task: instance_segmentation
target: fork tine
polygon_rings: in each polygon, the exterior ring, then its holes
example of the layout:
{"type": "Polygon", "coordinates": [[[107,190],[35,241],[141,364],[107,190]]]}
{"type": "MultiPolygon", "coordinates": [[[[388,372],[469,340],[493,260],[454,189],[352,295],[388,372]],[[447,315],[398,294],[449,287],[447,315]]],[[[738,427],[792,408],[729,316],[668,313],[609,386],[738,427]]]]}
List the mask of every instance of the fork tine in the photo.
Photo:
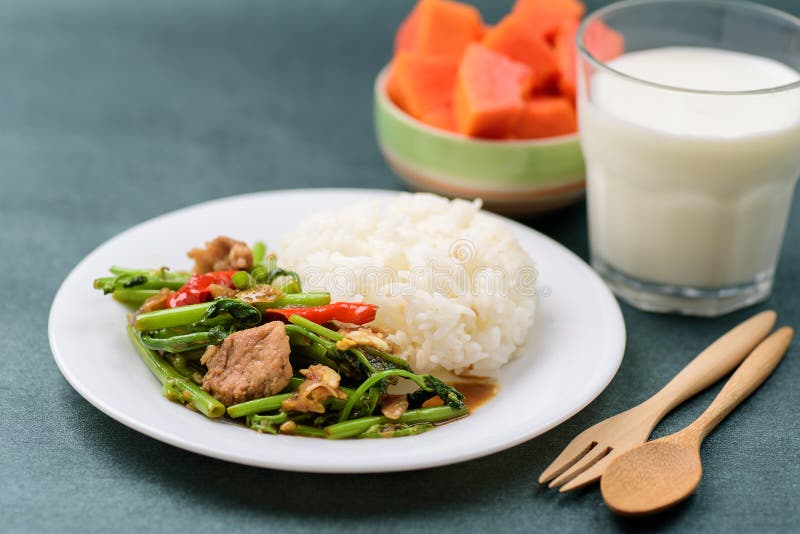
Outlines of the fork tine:
{"type": "Polygon", "coordinates": [[[613,459],[621,455],[624,450],[620,450],[612,449],[612,451],[598,461],[593,465],[564,484],[559,488],[559,492],[563,493],[586,486],[599,480],[605,470],[613,459]]]}
{"type": "Polygon", "coordinates": [[[539,484],[544,484],[552,480],[571,467],[588,453],[597,443],[591,440],[583,439],[583,433],[577,436],[568,444],[554,461],[543,471],[538,480],[539,484]]]}
{"type": "Polygon", "coordinates": [[[559,476],[550,482],[549,487],[551,488],[559,486],[568,482],[585,471],[590,468],[609,454],[613,449],[605,445],[601,446],[598,445],[582,458],[559,476]]]}

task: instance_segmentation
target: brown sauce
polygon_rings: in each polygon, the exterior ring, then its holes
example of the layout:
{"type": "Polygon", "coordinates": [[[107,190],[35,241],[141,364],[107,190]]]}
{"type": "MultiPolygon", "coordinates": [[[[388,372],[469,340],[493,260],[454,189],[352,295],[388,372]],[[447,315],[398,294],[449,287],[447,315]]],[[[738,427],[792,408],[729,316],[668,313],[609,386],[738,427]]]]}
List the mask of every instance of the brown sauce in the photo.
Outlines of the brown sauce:
{"type": "MultiPolygon", "coordinates": [[[[500,386],[496,382],[489,380],[472,380],[470,381],[461,381],[447,383],[451,386],[455,388],[465,396],[464,402],[470,412],[474,412],[478,408],[496,396],[500,386]]],[[[424,407],[442,405],[440,398],[434,398],[424,403],[424,407]]]]}

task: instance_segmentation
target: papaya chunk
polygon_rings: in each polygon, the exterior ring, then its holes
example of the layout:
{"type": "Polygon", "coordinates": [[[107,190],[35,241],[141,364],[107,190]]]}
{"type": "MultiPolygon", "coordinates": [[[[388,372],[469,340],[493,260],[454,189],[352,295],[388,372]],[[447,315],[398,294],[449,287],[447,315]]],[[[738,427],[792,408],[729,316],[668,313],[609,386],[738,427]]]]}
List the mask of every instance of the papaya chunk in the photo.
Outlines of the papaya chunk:
{"type": "Polygon", "coordinates": [[[575,110],[567,97],[538,97],[530,99],[526,104],[523,110],[514,130],[514,137],[528,139],[548,137],[569,134],[577,131],[577,120],[575,110]]]}
{"type": "Polygon", "coordinates": [[[624,37],[620,34],[605,24],[600,20],[593,20],[586,27],[584,33],[584,43],[586,48],[594,57],[603,62],[607,62],[612,60],[621,55],[624,51],[624,37]]]}
{"type": "Polygon", "coordinates": [[[532,73],[528,66],[514,61],[479,44],[470,44],[467,49],[458,70],[453,102],[456,127],[460,133],[477,137],[500,138],[510,135],[525,107],[523,97],[530,89],[532,73]]]}
{"type": "Polygon", "coordinates": [[[505,17],[484,36],[482,44],[492,51],[502,54],[513,60],[527,65],[533,71],[532,89],[535,90],[545,86],[557,77],[558,73],[555,55],[543,37],[531,31],[523,19],[517,16],[511,15],[505,17]]]}
{"type": "Polygon", "coordinates": [[[549,39],[553,38],[560,24],[566,20],[580,20],[585,12],[585,6],[578,0],[516,0],[511,12],[525,22],[533,32],[549,39]]]}
{"type": "Polygon", "coordinates": [[[390,67],[390,71],[386,87],[388,96],[394,103],[397,106],[404,111],[408,112],[403,91],[399,83],[398,79],[394,74],[396,60],[393,60],[390,67]]]}
{"type": "Polygon", "coordinates": [[[485,31],[480,13],[475,7],[450,0],[420,0],[396,34],[395,49],[433,56],[444,56],[458,62],[468,45],[480,39],[485,31]]]}
{"type": "Polygon", "coordinates": [[[395,55],[401,52],[412,52],[415,46],[417,40],[419,20],[418,13],[418,6],[415,6],[399,27],[395,35],[394,48],[395,55]]]}
{"type": "MultiPolygon", "coordinates": [[[[559,73],[558,88],[561,93],[574,101],[576,93],[577,61],[578,55],[575,40],[579,22],[575,20],[567,20],[560,25],[554,39],[554,49],[559,73]]],[[[620,34],[606,25],[599,19],[589,24],[586,29],[584,35],[585,46],[590,53],[600,61],[605,62],[613,60],[624,52],[624,37],[620,34]]]]}
{"type": "Polygon", "coordinates": [[[395,58],[393,62],[387,89],[390,97],[399,107],[414,117],[420,119],[432,111],[447,107],[451,105],[458,67],[458,63],[446,57],[427,56],[416,53],[400,52],[395,58]]]}
{"type": "Polygon", "coordinates": [[[554,50],[559,71],[558,88],[563,95],[569,98],[574,102],[576,96],[577,52],[575,38],[579,24],[578,20],[567,20],[560,25],[554,39],[554,50]]]}
{"type": "Polygon", "coordinates": [[[446,106],[426,112],[421,118],[422,121],[431,126],[452,132],[457,132],[456,127],[454,113],[452,106],[446,106]]]}

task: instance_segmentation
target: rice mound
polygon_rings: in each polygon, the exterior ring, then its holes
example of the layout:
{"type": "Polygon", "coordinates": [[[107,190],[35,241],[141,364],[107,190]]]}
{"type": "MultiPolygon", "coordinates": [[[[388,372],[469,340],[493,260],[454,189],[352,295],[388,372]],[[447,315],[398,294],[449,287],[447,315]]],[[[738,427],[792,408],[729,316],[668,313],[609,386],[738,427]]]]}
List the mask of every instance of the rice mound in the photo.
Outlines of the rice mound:
{"type": "Polygon", "coordinates": [[[481,211],[479,201],[449,200],[435,195],[405,193],[389,200],[358,203],[309,217],[293,232],[287,236],[278,254],[280,264],[289,266],[301,276],[305,291],[330,291],[333,300],[364,301],[377,304],[379,308],[374,324],[392,332],[387,338],[400,347],[400,353],[416,371],[429,371],[443,368],[456,374],[487,375],[509,361],[526,338],[535,315],[535,272],[533,263],[504,222],[481,211]]]}

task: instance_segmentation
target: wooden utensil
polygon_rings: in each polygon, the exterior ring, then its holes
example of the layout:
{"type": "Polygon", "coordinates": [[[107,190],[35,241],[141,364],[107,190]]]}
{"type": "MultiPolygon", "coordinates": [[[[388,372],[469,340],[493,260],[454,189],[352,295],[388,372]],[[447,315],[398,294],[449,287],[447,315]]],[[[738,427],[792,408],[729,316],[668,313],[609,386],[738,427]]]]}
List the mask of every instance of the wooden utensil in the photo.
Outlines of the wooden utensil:
{"type": "Polygon", "coordinates": [[[635,407],[596,424],[575,437],[552,463],[539,477],[539,483],[549,483],[549,487],[561,486],[559,491],[563,492],[584,486],[598,480],[611,461],[625,452],[645,442],[658,422],[675,407],[717,381],[729,373],[764,339],[775,324],[776,316],[775,311],[764,311],[745,321],[722,336],[703,351],[662,389],[650,398],[635,407]]]}
{"type": "Polygon", "coordinates": [[[632,449],[611,462],[602,476],[600,485],[603,497],[609,508],[616,513],[624,515],[642,515],[657,512],[676,504],[689,496],[700,482],[702,471],[699,450],[703,440],[730,412],[761,385],[777,366],[790,344],[793,334],[792,327],[782,327],[765,340],[744,360],[705,412],[689,426],[679,432],[653,441],[632,449]]]}

